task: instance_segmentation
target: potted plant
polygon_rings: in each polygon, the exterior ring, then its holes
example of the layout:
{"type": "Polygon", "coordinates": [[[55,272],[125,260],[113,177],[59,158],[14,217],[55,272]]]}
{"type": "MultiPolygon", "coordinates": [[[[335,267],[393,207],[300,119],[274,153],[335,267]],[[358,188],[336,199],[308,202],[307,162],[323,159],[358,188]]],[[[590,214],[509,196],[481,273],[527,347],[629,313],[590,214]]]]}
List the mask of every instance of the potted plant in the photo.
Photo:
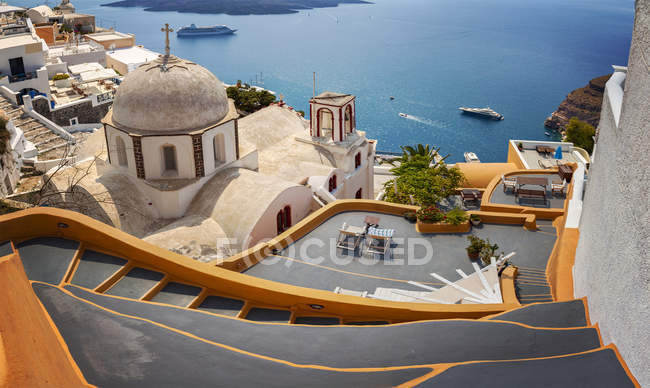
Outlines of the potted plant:
{"type": "Polygon", "coordinates": [[[487,265],[491,263],[491,257],[495,256],[496,252],[499,248],[497,244],[491,244],[490,239],[482,239],[476,236],[472,235],[467,237],[467,238],[470,243],[466,249],[469,259],[476,259],[480,258],[483,263],[487,265]]]}
{"type": "Polygon", "coordinates": [[[478,258],[483,247],[483,240],[476,236],[472,235],[467,237],[468,241],[470,242],[466,249],[469,258],[473,260],[478,259],[478,258]]]}
{"type": "Polygon", "coordinates": [[[473,226],[479,226],[481,223],[481,219],[478,215],[474,214],[472,214],[469,219],[473,226]]]}
{"type": "Polygon", "coordinates": [[[484,244],[482,249],[479,255],[481,260],[483,264],[487,265],[491,263],[491,257],[496,256],[496,252],[499,248],[497,244],[491,244],[489,239],[485,239],[487,240],[484,240],[484,244]]]}
{"type": "Polygon", "coordinates": [[[518,148],[520,152],[523,151],[523,143],[521,142],[520,141],[517,145],[518,148]]]}
{"type": "Polygon", "coordinates": [[[416,212],[412,211],[408,211],[404,213],[403,216],[407,221],[411,223],[415,223],[417,220],[416,212]]]}

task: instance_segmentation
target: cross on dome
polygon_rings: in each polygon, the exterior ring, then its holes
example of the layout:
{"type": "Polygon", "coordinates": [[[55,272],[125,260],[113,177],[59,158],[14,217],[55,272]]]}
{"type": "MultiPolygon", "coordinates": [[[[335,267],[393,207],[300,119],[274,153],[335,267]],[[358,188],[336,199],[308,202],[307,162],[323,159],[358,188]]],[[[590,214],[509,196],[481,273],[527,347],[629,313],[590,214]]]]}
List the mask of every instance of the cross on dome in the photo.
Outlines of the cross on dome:
{"type": "Polygon", "coordinates": [[[161,29],[161,31],[166,33],[165,48],[165,56],[168,57],[170,56],[170,48],[169,33],[175,31],[171,28],[170,28],[168,23],[165,23],[165,27],[161,29]]]}

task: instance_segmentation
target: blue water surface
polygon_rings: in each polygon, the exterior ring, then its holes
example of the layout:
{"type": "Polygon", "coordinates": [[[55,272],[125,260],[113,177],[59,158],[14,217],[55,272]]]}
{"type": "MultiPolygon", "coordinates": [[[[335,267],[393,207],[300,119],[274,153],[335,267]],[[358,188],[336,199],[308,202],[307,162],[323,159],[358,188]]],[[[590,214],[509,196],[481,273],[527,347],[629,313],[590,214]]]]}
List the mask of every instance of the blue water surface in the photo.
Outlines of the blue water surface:
{"type": "MultiPolygon", "coordinates": [[[[262,74],[265,87],[282,95],[291,106],[308,112],[308,100],[312,94],[312,72],[317,72],[317,92],[328,90],[357,95],[357,126],[377,141],[380,151],[398,151],[403,144],[428,143],[441,147],[441,152],[453,154],[448,161],[461,161],[465,151],[475,151],[483,162],[505,162],[508,139],[548,139],[542,123],[571,90],[585,85],[591,78],[610,73],[612,64],[626,65],[633,24],[635,0],[376,0],[373,4],[351,5],[302,11],[296,14],[252,16],[209,15],[169,12],[147,12],[138,8],[116,8],[99,6],[106,0],[76,0],[77,12],[95,14],[98,25],[136,34],[137,43],[159,52],[164,51],[164,34],[159,30],[166,21],[175,28],[192,23],[199,25],[225,24],[239,31],[233,36],[183,38],[171,37],[172,53],[203,65],[225,82],[233,83],[238,79],[249,82],[262,74]],[[497,122],[463,115],[458,110],[459,106],[489,106],[504,115],[505,120],[497,122]],[[400,118],[398,112],[408,113],[413,119],[400,118]]],[[[35,1],[13,1],[14,5],[35,6],[35,1]]]]}

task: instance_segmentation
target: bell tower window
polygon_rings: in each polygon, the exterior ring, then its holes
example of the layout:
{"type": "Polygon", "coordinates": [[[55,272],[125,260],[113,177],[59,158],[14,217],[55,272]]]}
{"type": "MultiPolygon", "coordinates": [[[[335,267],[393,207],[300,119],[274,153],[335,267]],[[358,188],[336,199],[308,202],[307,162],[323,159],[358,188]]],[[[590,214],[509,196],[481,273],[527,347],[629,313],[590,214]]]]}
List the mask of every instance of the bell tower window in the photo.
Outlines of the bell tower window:
{"type": "Polygon", "coordinates": [[[318,121],[317,136],[322,137],[332,137],[333,140],[334,117],[332,111],[326,108],[321,108],[318,112],[318,121]]]}
{"type": "Polygon", "coordinates": [[[345,109],[344,120],[345,132],[348,133],[352,133],[353,129],[352,110],[351,106],[349,104],[345,109]]]}

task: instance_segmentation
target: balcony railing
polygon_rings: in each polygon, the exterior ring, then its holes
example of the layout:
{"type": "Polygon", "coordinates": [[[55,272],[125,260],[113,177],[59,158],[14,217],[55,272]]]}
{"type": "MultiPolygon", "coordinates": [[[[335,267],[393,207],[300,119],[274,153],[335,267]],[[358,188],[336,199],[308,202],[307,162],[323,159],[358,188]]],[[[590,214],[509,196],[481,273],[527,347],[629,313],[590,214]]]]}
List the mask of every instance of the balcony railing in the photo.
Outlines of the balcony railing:
{"type": "Polygon", "coordinates": [[[22,74],[14,75],[10,75],[9,78],[9,82],[12,83],[19,82],[27,80],[39,78],[36,71],[31,71],[33,72],[29,72],[22,74]]]}

